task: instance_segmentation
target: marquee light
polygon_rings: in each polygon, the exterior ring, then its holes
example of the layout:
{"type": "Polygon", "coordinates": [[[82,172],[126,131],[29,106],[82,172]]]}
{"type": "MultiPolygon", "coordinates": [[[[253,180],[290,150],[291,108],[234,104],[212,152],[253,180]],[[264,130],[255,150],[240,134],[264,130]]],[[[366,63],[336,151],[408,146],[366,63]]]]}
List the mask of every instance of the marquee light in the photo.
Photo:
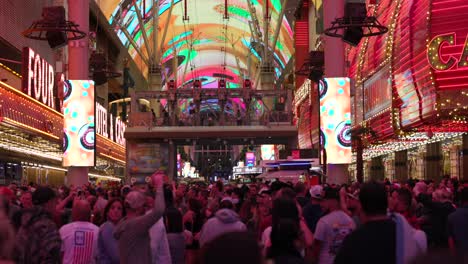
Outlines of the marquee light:
{"type": "Polygon", "coordinates": [[[62,155],[57,153],[46,153],[29,148],[22,147],[18,147],[11,144],[8,144],[0,143],[0,148],[6,149],[12,151],[19,152],[24,154],[47,159],[51,160],[60,161],[62,160],[62,155]]]}
{"type": "Polygon", "coordinates": [[[458,137],[467,133],[459,132],[435,132],[431,138],[428,137],[426,133],[415,133],[412,135],[407,135],[403,137],[400,137],[401,141],[394,141],[379,145],[372,145],[368,148],[364,150],[364,159],[367,160],[376,157],[385,155],[399,151],[406,150],[425,145],[441,141],[458,137]]]}
{"type": "Polygon", "coordinates": [[[463,50],[459,58],[456,58],[450,54],[448,59],[444,60],[441,56],[443,55],[443,47],[448,46],[456,46],[456,33],[454,32],[436,36],[429,42],[427,52],[427,58],[432,68],[436,70],[444,71],[452,69],[457,63],[458,68],[468,67],[468,34],[463,46],[463,50]]]}
{"type": "Polygon", "coordinates": [[[306,79],[302,85],[296,90],[294,96],[295,104],[295,108],[296,108],[301,104],[303,100],[305,100],[310,93],[311,89],[311,81],[308,79],[306,79]]]}

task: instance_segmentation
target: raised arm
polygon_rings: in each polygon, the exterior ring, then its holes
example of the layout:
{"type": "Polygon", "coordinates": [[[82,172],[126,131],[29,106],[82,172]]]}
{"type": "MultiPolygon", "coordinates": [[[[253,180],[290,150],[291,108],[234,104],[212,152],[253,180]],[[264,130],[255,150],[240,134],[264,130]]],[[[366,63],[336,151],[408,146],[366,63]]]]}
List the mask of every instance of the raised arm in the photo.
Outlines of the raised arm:
{"type": "Polygon", "coordinates": [[[155,186],[156,190],[154,206],[153,210],[149,213],[130,220],[129,224],[130,224],[132,229],[138,234],[143,233],[147,233],[150,228],[162,217],[165,211],[165,204],[163,186],[163,176],[165,175],[159,174],[152,174],[153,185],[155,186]]]}

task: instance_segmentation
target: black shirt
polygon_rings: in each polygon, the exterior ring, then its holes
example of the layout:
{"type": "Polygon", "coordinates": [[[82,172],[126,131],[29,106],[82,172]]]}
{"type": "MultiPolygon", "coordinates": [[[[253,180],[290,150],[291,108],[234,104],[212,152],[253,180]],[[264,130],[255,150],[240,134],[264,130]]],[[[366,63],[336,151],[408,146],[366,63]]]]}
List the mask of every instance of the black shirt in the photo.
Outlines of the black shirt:
{"type": "Polygon", "coordinates": [[[467,226],[468,220],[468,206],[457,208],[456,211],[449,215],[448,220],[448,233],[449,237],[453,238],[457,249],[460,252],[468,252],[468,224],[467,226]]]}
{"type": "Polygon", "coordinates": [[[313,204],[309,202],[303,209],[303,216],[305,220],[308,227],[312,233],[315,233],[315,229],[318,222],[321,217],[322,217],[323,213],[320,205],[318,204],[313,204]]]}
{"type": "Polygon", "coordinates": [[[395,264],[396,260],[396,225],[392,220],[388,219],[389,220],[372,221],[363,225],[348,236],[343,243],[342,246],[335,259],[335,264],[348,263],[352,263],[363,264],[368,263],[391,264],[395,264]]]}
{"type": "Polygon", "coordinates": [[[309,198],[303,196],[299,196],[297,197],[296,198],[297,202],[300,204],[301,208],[305,207],[309,202],[309,198]]]}

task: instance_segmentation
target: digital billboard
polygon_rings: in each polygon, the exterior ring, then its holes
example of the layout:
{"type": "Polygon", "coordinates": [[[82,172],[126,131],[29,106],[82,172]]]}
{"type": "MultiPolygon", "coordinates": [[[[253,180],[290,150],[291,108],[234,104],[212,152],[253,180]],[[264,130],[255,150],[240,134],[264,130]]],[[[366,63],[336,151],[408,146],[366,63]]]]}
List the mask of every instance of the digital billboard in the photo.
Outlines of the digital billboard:
{"type": "MultiPolygon", "coordinates": [[[[164,174],[168,175],[169,165],[169,143],[157,143],[135,142],[127,142],[127,172],[130,177],[137,179],[138,182],[143,182],[144,178],[152,175],[155,171],[159,171],[164,173],[164,174]]],[[[183,171],[185,167],[181,166],[181,171],[183,171]]]]}
{"type": "Polygon", "coordinates": [[[349,132],[351,128],[350,85],[350,78],[326,78],[320,82],[320,107],[321,145],[326,150],[327,156],[327,162],[331,164],[342,164],[351,163],[351,136],[349,132]]]}
{"type": "Polygon", "coordinates": [[[248,167],[252,167],[256,165],[256,162],[255,153],[251,152],[247,152],[246,155],[246,166],[248,167]]]}
{"type": "Polygon", "coordinates": [[[63,161],[63,166],[95,166],[95,160],[95,92],[94,81],[88,80],[68,80],[64,83],[63,116],[64,114],[63,161]]]}
{"type": "Polygon", "coordinates": [[[275,145],[271,145],[265,144],[266,145],[261,145],[261,156],[262,160],[275,160],[275,145]]]}

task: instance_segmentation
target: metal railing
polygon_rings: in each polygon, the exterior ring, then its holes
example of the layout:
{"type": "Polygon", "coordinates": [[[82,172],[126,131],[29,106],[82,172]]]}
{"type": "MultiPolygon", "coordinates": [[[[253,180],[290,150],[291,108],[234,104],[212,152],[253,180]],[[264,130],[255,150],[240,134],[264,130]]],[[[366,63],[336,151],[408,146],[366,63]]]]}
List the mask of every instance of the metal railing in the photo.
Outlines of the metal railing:
{"type": "Polygon", "coordinates": [[[247,118],[243,117],[239,118],[230,115],[226,115],[225,120],[222,120],[207,116],[202,115],[198,117],[194,114],[190,115],[182,115],[178,117],[172,117],[176,120],[173,120],[169,117],[154,117],[151,112],[142,112],[130,113],[128,127],[179,127],[202,126],[263,126],[292,125],[292,114],[284,111],[271,111],[257,118],[247,118]]]}
{"type": "Polygon", "coordinates": [[[292,90],[253,90],[244,88],[224,89],[218,89],[176,89],[161,91],[142,91],[132,92],[131,97],[131,111],[129,114],[129,127],[170,127],[179,126],[183,127],[194,126],[260,126],[283,125],[292,125],[293,118],[292,113],[292,90]],[[159,103],[159,99],[166,99],[167,103],[164,111],[160,113],[161,117],[156,117],[154,112],[141,112],[138,103],[140,99],[145,99],[154,103],[159,103]],[[250,108],[244,111],[237,111],[233,110],[235,114],[229,114],[224,110],[227,105],[227,101],[231,99],[237,99],[242,101],[250,108]],[[251,107],[253,100],[267,100],[270,104],[264,103],[263,115],[257,115],[251,107]],[[209,112],[201,112],[200,108],[202,101],[213,100],[218,100],[219,105],[219,109],[214,109],[208,104],[209,112]],[[189,111],[181,111],[179,100],[192,100],[195,112],[187,113],[189,111]],[[277,108],[286,111],[272,110],[266,105],[271,106],[272,102],[272,98],[281,99],[282,108],[277,108]],[[237,115],[240,112],[241,116],[237,115]]]}

